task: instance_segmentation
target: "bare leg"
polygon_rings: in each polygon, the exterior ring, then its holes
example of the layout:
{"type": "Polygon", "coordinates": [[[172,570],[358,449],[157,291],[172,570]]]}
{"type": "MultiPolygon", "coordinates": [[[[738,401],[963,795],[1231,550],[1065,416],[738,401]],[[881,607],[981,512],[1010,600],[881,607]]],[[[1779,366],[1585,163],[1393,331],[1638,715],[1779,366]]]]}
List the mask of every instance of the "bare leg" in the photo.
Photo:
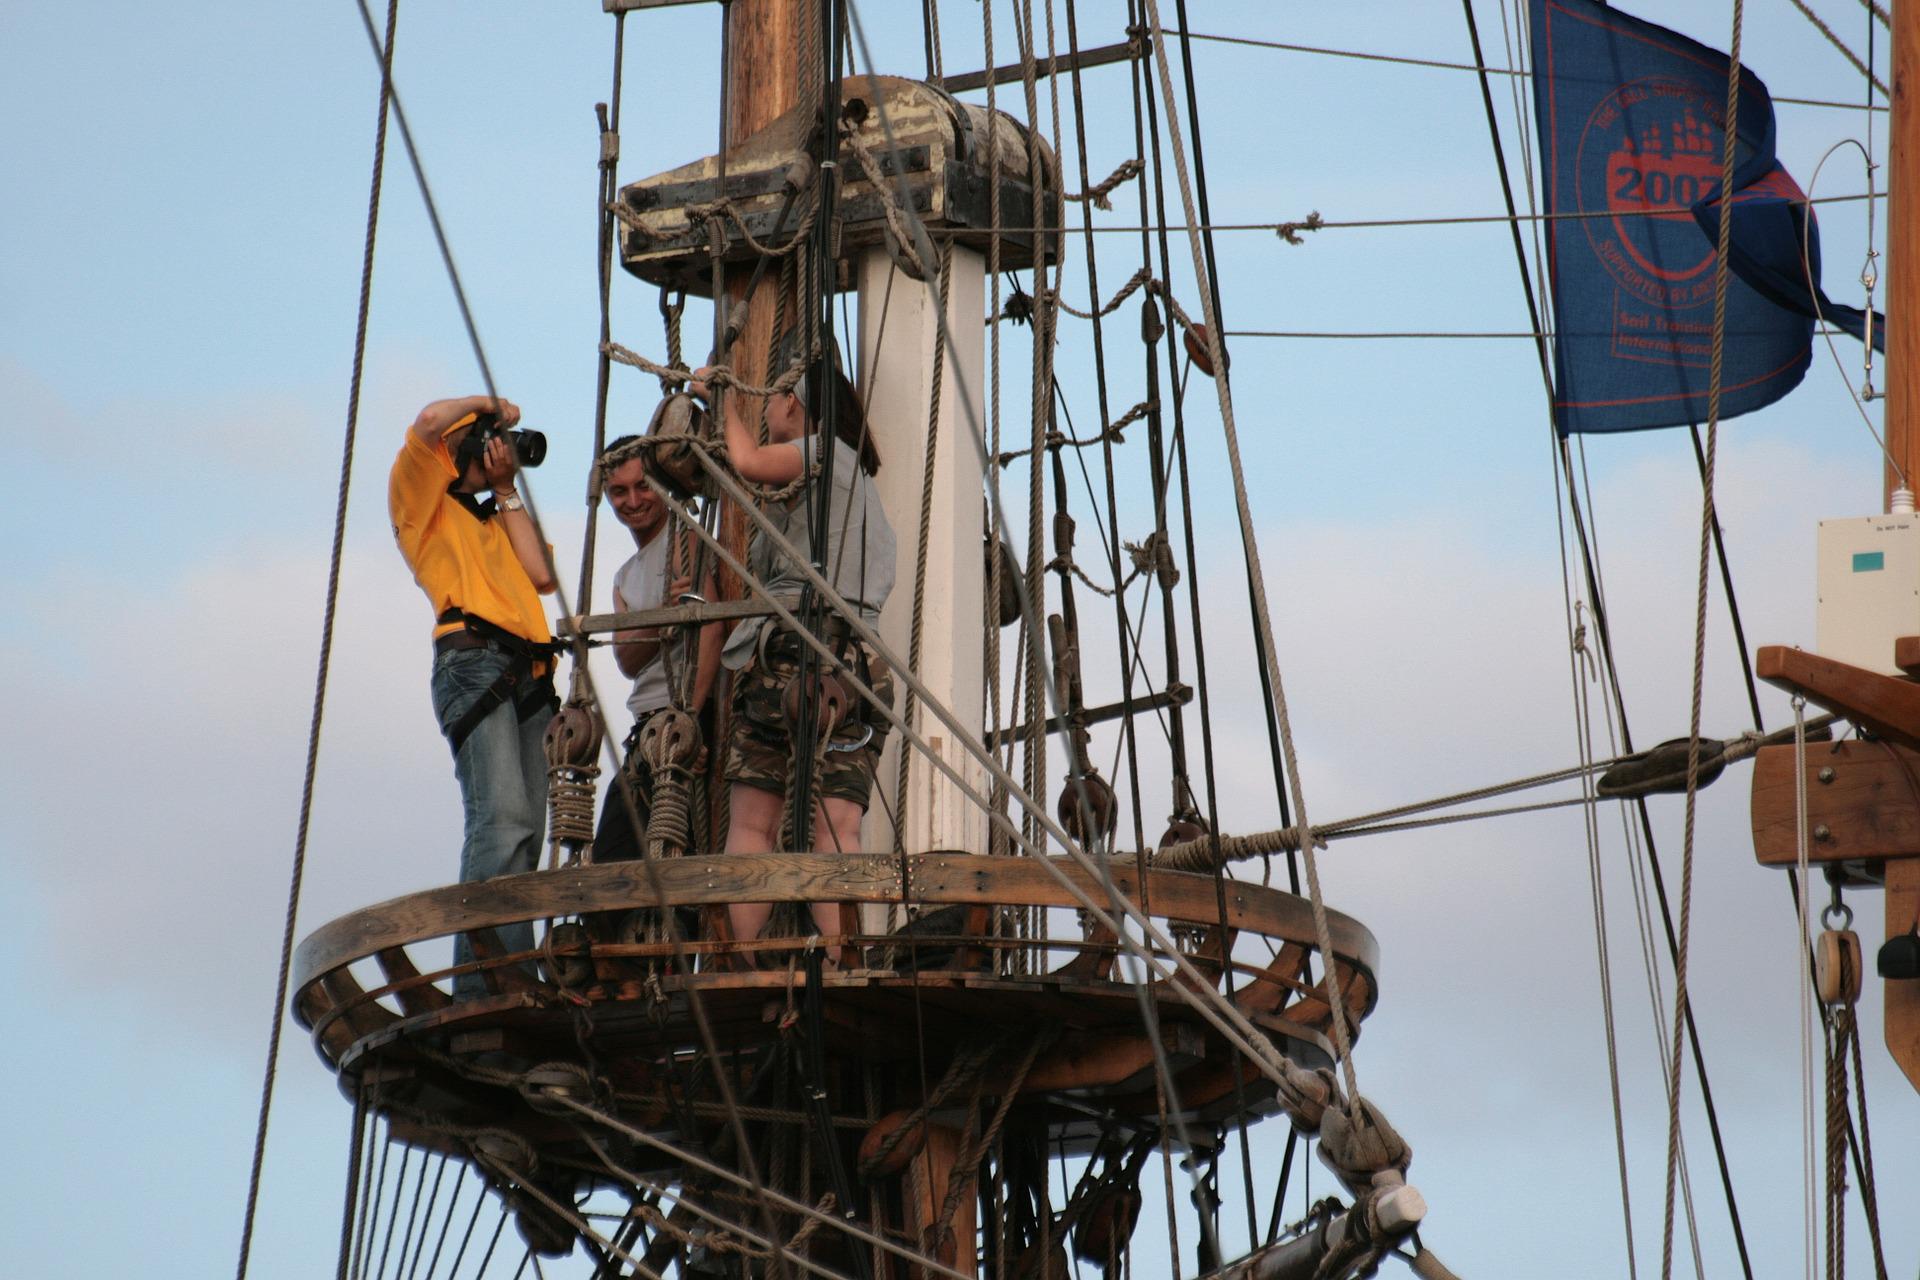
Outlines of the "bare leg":
{"type": "MultiPolygon", "coordinates": [[[[778,794],[737,782],[731,785],[729,795],[729,825],[726,853],[766,853],[771,851],[782,814],[783,800],[778,794]]],[[[746,941],[756,939],[764,927],[772,910],[771,903],[734,903],[728,907],[730,926],[736,940],[746,941]]]]}
{"type": "MultiPolygon", "coordinates": [[[[825,799],[816,815],[814,837],[817,850],[851,853],[861,851],[861,828],[865,813],[864,807],[843,798],[830,797],[825,799]]],[[[840,931],[840,904],[836,902],[814,902],[810,906],[815,931],[823,937],[840,931]]]]}

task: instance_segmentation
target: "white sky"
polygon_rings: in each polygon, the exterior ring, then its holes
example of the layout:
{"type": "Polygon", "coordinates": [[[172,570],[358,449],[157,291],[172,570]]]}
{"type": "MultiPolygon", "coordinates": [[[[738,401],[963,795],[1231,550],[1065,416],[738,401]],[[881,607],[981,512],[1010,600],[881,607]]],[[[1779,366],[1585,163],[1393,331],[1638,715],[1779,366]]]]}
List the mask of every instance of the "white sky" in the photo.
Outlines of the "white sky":
{"type": "MultiPolygon", "coordinates": [[[[14,474],[0,527],[25,554],[11,577],[22,606],[0,621],[10,731],[0,741],[0,1073],[14,1082],[0,1216],[14,1275],[79,1276],[123,1255],[157,1278],[230,1272],[239,1228],[300,784],[350,356],[377,77],[353,7],[209,3],[0,7],[0,174],[0,392],[11,406],[14,474]]],[[[1514,341],[1243,341],[1234,344],[1236,398],[1312,814],[1319,821],[1571,763],[1575,755],[1545,410],[1531,344],[1514,341]]],[[[1380,937],[1382,998],[1359,1044],[1360,1080],[1416,1148],[1412,1175],[1433,1205],[1427,1242],[1463,1275],[1625,1274],[1582,823],[1569,811],[1339,844],[1323,859],[1329,899],[1380,937]]],[[[612,26],[596,5],[407,0],[396,70],[500,386],[555,443],[534,483],[570,583],[577,557],[594,382],[594,102],[608,96],[612,26]]],[[[402,428],[425,399],[480,387],[397,140],[389,164],[341,609],[300,928],[452,877],[459,801],[426,700],[426,614],[384,528],[384,477],[402,428]]],[[[1501,202],[1473,76],[1201,42],[1199,92],[1215,221],[1352,220],[1498,213],[1501,202]]],[[[1792,925],[1783,878],[1752,862],[1745,767],[1702,796],[1692,962],[1696,1003],[1757,1271],[1786,1275],[1800,1259],[1799,1046],[1792,925]]],[[[1228,329],[1521,331],[1528,324],[1505,227],[1325,231],[1292,248],[1262,230],[1220,235],[1228,329]]],[[[1879,462],[1824,348],[1799,392],[1723,431],[1718,499],[1752,641],[1813,643],[1813,521],[1874,509],[1879,462]]],[[[1699,489],[1683,432],[1596,439],[1585,448],[1631,713],[1641,745],[1686,733],[1699,489]]],[[[253,1275],[331,1276],[349,1110],[294,1028],[283,1052],[253,1275]]],[[[624,178],[666,169],[713,149],[718,9],[703,5],[629,19],[624,178]]],[[[1273,824],[1225,483],[1199,512],[1226,830],[1273,824]]],[[[1658,1267],[1664,1105],[1617,816],[1601,815],[1638,1263],[1658,1267]]],[[[1448,4],[1193,4],[1195,30],[1452,61],[1471,58],[1460,12],[1448,4]]],[[[1891,1269],[1920,1254],[1914,1097],[1879,1047],[1878,999],[1862,1003],[1891,1269]]],[[[1788,5],[1749,6],[1746,59],[1777,97],[1860,99],[1853,71],[1788,5]]],[[[1781,157],[1803,185],[1833,142],[1864,135],[1860,113],[1781,105],[1781,157]]],[[[1097,178],[1134,153],[1124,69],[1092,71],[1089,167],[1097,178]]],[[[1687,1129],[1708,1272],[1737,1272],[1691,1075],[1687,1129]]],[[[1717,584],[1708,653],[1707,732],[1750,726],[1717,584]]],[[[1823,213],[1829,292],[1856,303],[1867,211],[1857,203],[1823,213]]],[[[920,71],[918,5],[865,0],[883,71],[920,71]]],[[[652,290],[616,280],[614,337],[652,355],[662,351],[652,290]]],[[[1061,377],[1082,428],[1095,417],[1086,326],[1064,326],[1061,377]]],[[[1636,10],[1724,49],[1726,5],[1679,3],[1636,10]]],[[[947,69],[980,66],[977,3],[944,0],[947,69]]],[[[614,427],[644,422],[653,383],[615,370],[614,427]]],[[[1201,396],[1191,424],[1199,474],[1221,477],[1216,417],[1201,396]]],[[[1678,892],[1681,804],[1653,805],[1669,884],[1678,892]]],[[[1120,40],[1120,5],[1082,0],[1081,43],[1120,40]]],[[[1137,240],[1102,239],[1101,286],[1110,292],[1138,263],[1137,240]]],[[[1009,340],[1007,430],[1025,434],[1023,343],[1009,340]]],[[[1865,10],[1829,0],[1816,5],[1854,47],[1866,47],[1865,10]]],[[[1816,195],[1862,190],[1860,164],[1842,156],[1816,195]]],[[[1880,895],[1853,899],[1868,952],[1880,942],[1880,895]]],[[[1255,1133],[1263,1189],[1285,1136],[1276,1123],[1255,1133]]],[[[1481,33],[1500,62],[1501,11],[1482,0],[1481,33]]],[[[1117,406],[1140,398],[1132,358],[1113,377],[1117,406]]],[[[1132,307],[1113,320],[1108,342],[1131,351],[1132,307]]],[[[1121,509],[1125,538],[1151,526],[1138,503],[1121,509]]],[[[1000,7],[998,62],[1012,60],[1012,19],[1000,7]]],[[[1135,221],[1131,186],[1102,223],[1135,221]]],[[[1766,695],[1768,728],[1789,722],[1783,697],[1766,695]]],[[[1517,178],[1511,99],[1496,86],[1517,178]]],[[[1848,1239],[1863,1274],[1866,1233],[1856,1218],[1848,1239]]],[[[1082,595],[1092,635],[1111,614],[1082,595]]]]}

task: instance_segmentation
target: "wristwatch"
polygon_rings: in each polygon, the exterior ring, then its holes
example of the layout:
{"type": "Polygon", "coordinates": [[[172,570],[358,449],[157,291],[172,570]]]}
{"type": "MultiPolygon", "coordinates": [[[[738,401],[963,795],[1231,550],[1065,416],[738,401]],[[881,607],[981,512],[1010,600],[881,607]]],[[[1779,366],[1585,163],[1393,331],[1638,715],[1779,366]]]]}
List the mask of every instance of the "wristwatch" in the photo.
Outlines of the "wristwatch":
{"type": "Polygon", "coordinates": [[[524,503],[516,491],[504,496],[496,496],[498,510],[511,512],[524,510],[524,503]]]}

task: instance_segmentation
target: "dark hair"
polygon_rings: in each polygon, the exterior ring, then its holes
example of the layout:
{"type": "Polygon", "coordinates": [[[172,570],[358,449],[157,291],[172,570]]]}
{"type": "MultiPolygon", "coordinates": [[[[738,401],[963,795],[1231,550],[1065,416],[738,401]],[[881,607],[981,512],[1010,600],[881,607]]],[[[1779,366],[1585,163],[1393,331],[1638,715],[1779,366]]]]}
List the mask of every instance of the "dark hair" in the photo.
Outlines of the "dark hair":
{"type": "MultiPolygon", "coordinates": [[[[876,474],[881,464],[861,400],[853,384],[838,367],[832,369],[834,413],[838,438],[858,453],[861,469],[869,476],[876,474]]],[[[817,427],[819,404],[811,397],[818,378],[809,375],[804,390],[810,393],[804,402],[811,423],[817,427]]],[[[824,364],[816,363],[810,371],[810,375],[820,372],[824,364]]]]}
{"type": "MultiPolygon", "coordinates": [[[[619,437],[607,443],[596,462],[603,468],[608,467],[610,459],[616,452],[636,443],[642,438],[638,435],[628,434],[619,437]]],[[[631,459],[620,459],[623,462],[631,459]]]]}

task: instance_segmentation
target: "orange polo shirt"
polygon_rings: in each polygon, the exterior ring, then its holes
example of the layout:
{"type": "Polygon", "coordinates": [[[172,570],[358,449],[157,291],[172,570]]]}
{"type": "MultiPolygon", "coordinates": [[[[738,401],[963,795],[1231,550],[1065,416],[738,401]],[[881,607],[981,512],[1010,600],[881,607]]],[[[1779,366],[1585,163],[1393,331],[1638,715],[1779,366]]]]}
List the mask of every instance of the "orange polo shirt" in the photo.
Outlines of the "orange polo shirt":
{"type": "MultiPolygon", "coordinates": [[[[396,542],[415,579],[429,599],[435,619],[452,606],[536,643],[546,643],[551,636],[545,610],[498,517],[481,521],[447,489],[459,474],[443,440],[429,446],[409,430],[389,476],[389,511],[396,542]]],[[[436,624],[434,637],[461,629],[460,623],[436,624]]]]}

